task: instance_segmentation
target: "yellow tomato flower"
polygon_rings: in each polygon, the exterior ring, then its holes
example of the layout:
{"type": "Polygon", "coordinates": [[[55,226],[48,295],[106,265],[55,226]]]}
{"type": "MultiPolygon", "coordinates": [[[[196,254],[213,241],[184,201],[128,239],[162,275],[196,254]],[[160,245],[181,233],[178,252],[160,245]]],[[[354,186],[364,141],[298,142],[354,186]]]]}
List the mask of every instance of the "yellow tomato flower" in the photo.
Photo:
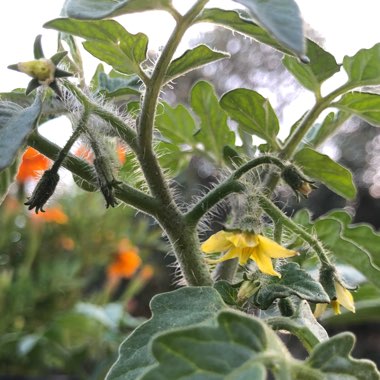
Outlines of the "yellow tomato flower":
{"type": "MultiPolygon", "coordinates": [[[[334,284],[336,293],[336,300],[331,300],[331,305],[333,310],[336,315],[341,314],[340,305],[352,312],[355,313],[355,307],[353,297],[350,291],[344,287],[338,282],[334,280],[334,284]]],[[[324,313],[327,307],[327,304],[317,304],[314,313],[314,317],[318,318],[324,313]]]]}
{"type": "Polygon", "coordinates": [[[239,264],[243,265],[247,263],[248,259],[254,260],[262,273],[281,277],[280,273],[275,271],[272,264],[271,258],[278,258],[291,257],[297,255],[296,251],[286,249],[272,240],[261,235],[249,232],[239,231],[220,231],[213,235],[201,245],[202,251],[207,254],[221,252],[226,252],[223,256],[215,260],[208,259],[208,263],[217,263],[235,258],[239,258],[239,264]]]}

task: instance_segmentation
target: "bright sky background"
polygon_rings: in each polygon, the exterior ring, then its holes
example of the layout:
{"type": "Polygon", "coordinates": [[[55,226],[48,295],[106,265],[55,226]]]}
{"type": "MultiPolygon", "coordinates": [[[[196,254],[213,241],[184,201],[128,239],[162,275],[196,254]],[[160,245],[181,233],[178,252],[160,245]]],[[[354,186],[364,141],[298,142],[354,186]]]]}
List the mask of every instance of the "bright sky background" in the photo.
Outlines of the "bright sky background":
{"type": "MultiPolygon", "coordinates": [[[[36,35],[42,33],[46,56],[54,53],[56,35],[54,31],[44,30],[42,26],[44,22],[59,16],[63,0],[13,0],[0,2],[0,41],[1,45],[0,70],[0,91],[8,91],[19,86],[25,87],[28,81],[27,77],[7,69],[7,65],[31,59],[33,42],[36,35]]],[[[340,60],[345,54],[352,55],[361,47],[370,47],[380,40],[380,25],[378,20],[380,12],[380,2],[376,0],[325,0],[296,0],[300,7],[304,19],[325,38],[325,47],[340,60]]],[[[133,33],[140,31],[151,34],[151,47],[156,48],[164,43],[173,25],[171,18],[165,12],[160,12],[159,17],[149,12],[139,16],[135,15],[129,16],[124,24],[129,31],[133,33]]],[[[174,0],[174,4],[180,7],[189,4],[189,0],[174,0]]],[[[209,4],[237,4],[226,0],[213,0],[209,4]]]]}
{"type": "MultiPolygon", "coordinates": [[[[56,32],[52,30],[46,30],[42,28],[43,23],[59,16],[64,0],[13,0],[0,2],[0,41],[1,45],[0,68],[0,92],[10,91],[15,88],[27,86],[29,79],[26,75],[7,69],[7,65],[33,59],[33,42],[37,34],[43,34],[42,44],[47,57],[55,53],[56,45],[56,32]]],[[[380,41],[380,25],[378,21],[380,10],[380,2],[376,0],[361,0],[359,4],[357,0],[296,0],[300,7],[304,20],[325,39],[325,48],[336,56],[339,63],[345,55],[353,55],[359,48],[368,48],[380,41]]],[[[146,12],[140,15],[136,14],[123,16],[122,23],[130,33],[144,32],[149,35],[151,49],[157,49],[164,44],[175,23],[167,13],[146,12]]],[[[302,104],[294,102],[284,115],[284,126],[288,128],[299,115],[295,115],[297,110],[303,111],[312,101],[312,94],[307,94],[300,99],[302,104]]],[[[237,6],[234,2],[226,0],[211,0],[209,6],[237,6]]],[[[190,0],[173,0],[174,4],[179,8],[190,7],[190,0]]],[[[95,68],[95,61],[87,59],[87,74],[90,78],[95,68]]],[[[199,30],[193,30],[193,37],[199,30]]]]}

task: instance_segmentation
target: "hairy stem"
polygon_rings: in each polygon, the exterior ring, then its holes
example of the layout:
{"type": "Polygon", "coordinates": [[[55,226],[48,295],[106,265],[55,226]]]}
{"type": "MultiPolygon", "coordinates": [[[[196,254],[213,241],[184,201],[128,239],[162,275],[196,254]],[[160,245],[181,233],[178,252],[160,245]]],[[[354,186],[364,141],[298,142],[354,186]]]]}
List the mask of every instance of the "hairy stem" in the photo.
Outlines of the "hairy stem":
{"type": "Polygon", "coordinates": [[[274,204],[268,199],[266,195],[258,194],[258,200],[259,204],[264,211],[276,224],[279,223],[291,230],[294,233],[300,236],[303,240],[309,244],[311,248],[315,251],[322,265],[332,267],[332,265],[323,247],[319,241],[295,223],[290,219],[274,204]]]}
{"type": "Polygon", "coordinates": [[[272,156],[263,156],[254,159],[243,165],[239,168],[226,180],[217,186],[203,197],[185,216],[187,222],[191,225],[196,225],[203,216],[214,206],[228,195],[234,193],[245,191],[244,185],[237,181],[241,177],[250,170],[261,165],[268,164],[274,165],[281,169],[285,167],[281,160],[272,156]]]}
{"type": "Polygon", "coordinates": [[[133,129],[120,118],[113,113],[107,110],[98,104],[94,102],[79,88],[68,80],[63,81],[65,87],[71,92],[72,92],[79,101],[84,107],[88,109],[94,114],[100,117],[111,125],[116,131],[121,138],[130,146],[133,151],[137,151],[137,135],[134,129],[133,129]]]}
{"type": "MultiPolygon", "coordinates": [[[[115,190],[115,194],[117,198],[134,207],[150,215],[155,216],[160,208],[160,203],[148,195],[125,184],[120,184],[115,190]]],[[[98,186],[94,172],[92,167],[83,160],[69,154],[68,155],[61,165],[84,180],[95,187],[98,186]]],[[[28,144],[49,158],[55,160],[58,156],[61,148],[35,132],[28,139],[28,144]]]]}

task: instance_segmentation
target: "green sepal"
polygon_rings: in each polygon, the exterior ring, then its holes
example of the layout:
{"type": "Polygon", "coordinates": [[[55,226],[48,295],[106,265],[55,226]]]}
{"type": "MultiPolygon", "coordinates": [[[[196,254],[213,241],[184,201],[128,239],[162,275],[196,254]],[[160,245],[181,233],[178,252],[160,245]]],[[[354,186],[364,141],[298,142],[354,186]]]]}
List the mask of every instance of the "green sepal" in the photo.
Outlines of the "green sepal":
{"type": "Polygon", "coordinates": [[[54,64],[56,66],[60,63],[63,58],[67,56],[68,52],[66,51],[62,51],[55,53],[50,59],[54,64]]]}
{"type": "Polygon", "coordinates": [[[44,58],[44,55],[41,42],[42,36],[43,35],[37,35],[35,39],[33,47],[34,57],[35,59],[39,59],[44,58]]]}
{"type": "Polygon", "coordinates": [[[41,85],[38,80],[39,79],[32,79],[28,84],[28,85],[25,91],[25,95],[27,96],[33,91],[41,85]]]}

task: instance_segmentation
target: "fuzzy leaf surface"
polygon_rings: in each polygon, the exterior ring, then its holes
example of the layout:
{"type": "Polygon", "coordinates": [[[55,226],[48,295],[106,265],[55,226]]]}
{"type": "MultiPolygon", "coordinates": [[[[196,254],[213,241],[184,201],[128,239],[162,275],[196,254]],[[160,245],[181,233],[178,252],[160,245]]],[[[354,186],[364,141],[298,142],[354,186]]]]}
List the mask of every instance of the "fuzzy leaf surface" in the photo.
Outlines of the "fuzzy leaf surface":
{"type": "Polygon", "coordinates": [[[265,310],[278,298],[285,298],[294,295],[300,298],[316,303],[328,303],[330,300],[327,294],[320,283],[314,279],[296,263],[288,263],[279,268],[282,278],[271,276],[265,283],[256,293],[253,299],[254,304],[260,308],[265,310]]]}
{"type": "Polygon", "coordinates": [[[0,172],[12,164],[17,156],[19,150],[25,143],[27,138],[34,128],[42,110],[42,103],[39,97],[38,96],[30,107],[21,110],[18,105],[11,103],[0,103],[0,172]]]}
{"type": "Polygon", "coordinates": [[[266,370],[262,360],[262,355],[271,353],[277,356],[277,361],[286,360],[286,353],[280,340],[265,324],[258,319],[246,316],[242,314],[230,311],[221,311],[215,324],[211,326],[198,326],[165,333],[154,339],[152,346],[152,351],[159,364],[143,376],[141,380],[176,380],[181,378],[211,380],[253,379],[262,380],[266,379],[266,370]]]}
{"type": "Polygon", "coordinates": [[[128,75],[140,73],[140,64],[146,60],[146,55],[148,40],[147,36],[142,33],[132,34],[126,31],[122,25],[113,20],[87,21],[77,20],[65,18],[59,18],[48,22],[44,26],[45,28],[52,29],[84,38],[86,40],[83,44],[86,50],[97,58],[111,65],[115,70],[128,75]]]}
{"type": "Polygon", "coordinates": [[[205,151],[208,152],[219,165],[223,162],[223,147],[226,145],[234,145],[235,137],[234,133],[229,128],[227,122],[227,115],[221,107],[212,85],[204,81],[199,81],[194,86],[191,92],[190,105],[200,120],[200,130],[196,133],[195,137],[198,142],[202,143],[205,151]]]}
{"type": "Polygon", "coordinates": [[[354,184],[351,172],[333,160],[328,156],[318,152],[310,148],[306,147],[297,152],[294,157],[295,162],[301,166],[304,173],[312,179],[315,179],[320,181],[333,191],[347,199],[353,199],[356,195],[356,188],[354,184]]]}
{"type": "Polygon", "coordinates": [[[328,335],[325,329],[318,323],[311,310],[309,304],[305,301],[299,302],[299,304],[295,313],[290,317],[281,316],[268,318],[266,321],[274,330],[286,330],[298,337],[305,347],[309,352],[319,343],[328,339],[328,335]]]}
{"type": "MultiPolygon", "coordinates": [[[[327,216],[317,220],[314,225],[317,236],[329,250],[337,260],[339,262],[350,265],[357,269],[359,271],[371,282],[378,288],[380,288],[380,269],[373,261],[371,252],[364,247],[354,240],[354,236],[348,237],[351,235],[339,220],[330,218],[327,216]]],[[[373,253],[378,257],[378,247],[373,253]]]]}
{"type": "Polygon", "coordinates": [[[168,82],[176,78],[185,74],[190,71],[198,68],[205,65],[225,58],[229,58],[231,56],[227,53],[213,50],[205,45],[199,45],[194,48],[186,51],[178,58],[172,61],[169,67],[165,78],[165,82],[168,82]]]}
{"type": "Polygon", "coordinates": [[[260,0],[234,0],[237,2],[245,6],[249,11],[257,22],[273,36],[279,43],[295,53],[299,57],[303,57],[305,54],[305,45],[303,25],[303,21],[297,3],[293,0],[268,0],[264,1],[260,0]]]}
{"type": "Polygon", "coordinates": [[[332,105],[344,111],[349,112],[353,114],[366,121],[374,126],[380,126],[380,95],[372,93],[358,92],[349,92],[342,97],[339,101],[332,105]]]}
{"type": "Polygon", "coordinates": [[[151,319],[143,324],[134,331],[122,344],[119,351],[119,357],[111,369],[107,376],[106,380],[135,380],[154,365],[156,361],[149,349],[149,343],[155,334],[183,327],[198,325],[211,325],[218,312],[226,307],[221,298],[216,290],[210,287],[186,287],[168,293],[157,295],[152,299],[151,304],[152,315],[151,319]]]}
{"type": "Polygon", "coordinates": [[[333,380],[337,379],[346,380],[354,379],[359,380],[378,380],[380,375],[374,363],[368,360],[360,360],[352,358],[351,354],[355,341],[355,336],[351,333],[345,332],[335,336],[328,340],[319,344],[314,350],[306,362],[306,364],[313,368],[320,370],[324,375],[324,379],[329,380],[333,380]]]}
{"type": "Polygon", "coordinates": [[[79,19],[98,19],[109,18],[129,13],[140,12],[151,10],[165,10],[170,5],[171,1],[169,0],[90,0],[66,0],[62,12],[69,17],[79,19]]]}
{"type": "Polygon", "coordinates": [[[343,66],[347,73],[349,78],[349,82],[357,86],[376,85],[380,84],[380,67],[379,63],[380,59],[380,42],[369,49],[362,49],[358,51],[353,57],[345,56],[343,60],[343,66]]]}
{"type": "Polygon", "coordinates": [[[268,99],[265,98],[258,93],[252,90],[243,88],[239,88],[228,92],[224,94],[220,101],[220,105],[228,114],[232,119],[239,123],[239,126],[247,133],[256,135],[265,140],[270,144],[276,145],[276,137],[279,130],[279,124],[278,119],[268,99]]]}
{"type": "Polygon", "coordinates": [[[308,41],[307,48],[307,53],[310,63],[304,64],[294,57],[286,56],[283,59],[283,64],[287,69],[305,88],[318,94],[320,93],[320,87],[322,83],[340,70],[340,65],[338,65],[333,55],[322,49],[319,45],[312,41],[308,41]]]}

